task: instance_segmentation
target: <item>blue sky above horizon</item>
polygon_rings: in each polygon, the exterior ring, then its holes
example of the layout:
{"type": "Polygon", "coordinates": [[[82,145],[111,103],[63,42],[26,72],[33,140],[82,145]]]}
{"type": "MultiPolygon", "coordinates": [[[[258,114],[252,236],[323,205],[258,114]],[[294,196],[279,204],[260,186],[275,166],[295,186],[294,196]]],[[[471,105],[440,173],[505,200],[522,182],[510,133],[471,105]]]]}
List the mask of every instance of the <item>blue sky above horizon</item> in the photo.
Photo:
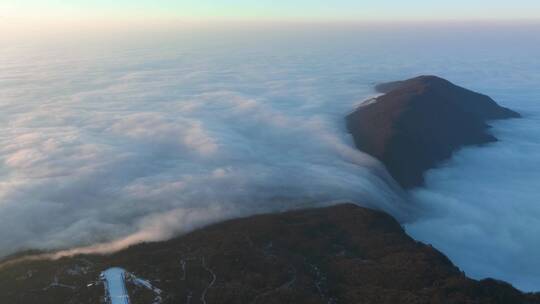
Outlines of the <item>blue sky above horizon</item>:
{"type": "Polygon", "coordinates": [[[460,0],[448,1],[412,0],[406,1],[384,0],[374,1],[340,0],[329,1],[319,0],[260,0],[256,1],[242,0],[201,1],[193,0],[78,0],[0,0],[0,17],[13,19],[22,18],[70,18],[85,17],[140,18],[144,17],[161,18],[176,18],[190,20],[279,20],[288,19],[313,20],[379,21],[398,20],[521,20],[540,19],[540,0],[516,0],[512,1],[500,0],[480,0],[472,1],[460,0]]]}

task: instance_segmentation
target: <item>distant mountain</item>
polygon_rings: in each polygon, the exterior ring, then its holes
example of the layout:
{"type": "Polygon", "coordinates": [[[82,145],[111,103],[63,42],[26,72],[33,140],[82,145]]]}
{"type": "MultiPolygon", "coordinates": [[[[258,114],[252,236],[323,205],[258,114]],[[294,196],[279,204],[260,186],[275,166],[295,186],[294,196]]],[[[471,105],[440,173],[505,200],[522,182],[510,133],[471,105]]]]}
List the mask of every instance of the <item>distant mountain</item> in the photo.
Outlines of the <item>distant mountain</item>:
{"type": "Polygon", "coordinates": [[[384,213],[348,204],[338,206],[268,215],[262,215],[220,223],[165,242],[141,244],[108,256],[84,255],[53,261],[27,261],[0,266],[0,302],[14,304],[102,303],[104,288],[102,284],[95,284],[103,270],[114,266],[123,267],[131,278],[143,278],[142,284],[127,285],[132,304],[169,303],[299,303],[370,303],[377,304],[392,303],[540,303],[540,295],[523,294],[508,284],[493,280],[476,281],[468,278],[443,255],[432,247],[415,241],[406,234],[398,222],[384,213]],[[144,288],[144,284],[160,291],[159,297],[144,288]]]}
{"type": "Polygon", "coordinates": [[[518,113],[500,106],[489,97],[455,85],[448,81],[435,76],[421,76],[409,80],[386,83],[377,85],[376,90],[384,94],[361,105],[346,118],[347,126],[354,139],[356,146],[361,150],[379,159],[387,168],[392,176],[405,188],[410,188],[423,185],[424,181],[423,173],[451,156],[454,151],[464,146],[483,144],[496,141],[495,137],[488,133],[488,120],[513,118],[521,117],[518,113]]]}

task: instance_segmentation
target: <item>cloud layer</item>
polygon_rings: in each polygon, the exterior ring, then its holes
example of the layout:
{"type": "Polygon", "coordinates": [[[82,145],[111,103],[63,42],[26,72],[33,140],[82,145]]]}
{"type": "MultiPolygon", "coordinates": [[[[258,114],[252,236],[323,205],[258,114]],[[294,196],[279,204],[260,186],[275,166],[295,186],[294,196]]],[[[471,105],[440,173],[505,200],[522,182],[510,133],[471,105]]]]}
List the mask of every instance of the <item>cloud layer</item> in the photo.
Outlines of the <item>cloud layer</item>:
{"type": "Polygon", "coordinates": [[[0,256],[27,248],[66,248],[116,241],[99,249],[108,250],[146,240],[160,240],[218,220],[264,212],[314,206],[336,201],[352,200],[371,207],[383,209],[401,218],[406,216],[407,208],[400,193],[377,162],[352,147],[342,125],[342,118],[355,102],[370,91],[361,88],[343,99],[318,87],[322,81],[302,69],[301,62],[279,59],[260,65],[269,53],[255,54],[244,63],[238,57],[205,49],[203,53],[189,54],[194,50],[178,48],[179,55],[155,46],[130,54],[132,46],[116,44],[121,53],[104,55],[99,49],[76,48],[72,56],[50,46],[43,50],[51,53],[31,53],[32,62],[17,53],[7,63],[2,80],[2,136],[0,140],[0,256]]]}

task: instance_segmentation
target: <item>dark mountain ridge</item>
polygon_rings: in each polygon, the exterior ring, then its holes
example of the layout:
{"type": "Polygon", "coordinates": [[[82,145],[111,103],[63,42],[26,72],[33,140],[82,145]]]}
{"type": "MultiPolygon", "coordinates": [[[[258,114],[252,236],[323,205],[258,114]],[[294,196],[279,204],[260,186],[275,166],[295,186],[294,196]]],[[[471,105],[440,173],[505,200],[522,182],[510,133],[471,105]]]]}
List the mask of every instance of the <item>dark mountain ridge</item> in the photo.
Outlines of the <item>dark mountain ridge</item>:
{"type": "MultiPolygon", "coordinates": [[[[104,290],[102,285],[87,285],[97,280],[101,271],[114,266],[122,267],[134,275],[147,280],[162,291],[160,295],[163,303],[375,303],[540,303],[540,296],[536,294],[524,294],[505,283],[490,279],[481,281],[469,279],[445,256],[432,247],[416,241],[406,235],[399,223],[387,214],[349,204],[343,204],[331,207],[257,216],[229,221],[207,227],[169,241],[136,245],[111,255],[83,255],[57,260],[25,261],[0,267],[0,291],[3,303],[17,304],[38,303],[100,303],[104,290]]],[[[154,295],[136,286],[127,286],[133,304],[153,303],[154,295]]]]}
{"type": "Polygon", "coordinates": [[[493,135],[489,134],[487,120],[514,118],[521,117],[518,113],[500,106],[490,97],[459,87],[444,79],[434,76],[420,76],[409,80],[386,83],[377,85],[376,90],[384,94],[360,106],[346,117],[347,127],[359,149],[377,158],[385,165],[392,176],[406,189],[424,185],[424,172],[450,157],[453,152],[464,146],[489,143],[497,140],[493,135]]]}

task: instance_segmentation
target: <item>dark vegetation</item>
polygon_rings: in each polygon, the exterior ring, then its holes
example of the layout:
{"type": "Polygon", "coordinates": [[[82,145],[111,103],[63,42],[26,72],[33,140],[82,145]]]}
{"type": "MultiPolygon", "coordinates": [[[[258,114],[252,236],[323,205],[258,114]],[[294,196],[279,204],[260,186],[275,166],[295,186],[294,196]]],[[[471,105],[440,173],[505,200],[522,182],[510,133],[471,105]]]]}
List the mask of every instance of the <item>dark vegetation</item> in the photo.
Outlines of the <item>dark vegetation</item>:
{"type": "MultiPolygon", "coordinates": [[[[111,255],[102,256],[92,255],[79,256],[53,261],[25,261],[0,268],[0,292],[3,303],[56,303],[99,303],[103,295],[103,285],[86,286],[98,279],[100,271],[112,266],[119,266],[140,277],[147,279],[163,291],[163,303],[386,303],[540,303],[540,295],[524,294],[505,283],[492,280],[476,281],[468,278],[442,254],[432,247],[418,242],[407,236],[398,222],[386,214],[349,204],[326,208],[296,211],[279,214],[257,216],[220,223],[165,242],[141,244],[111,255]]],[[[129,287],[133,303],[152,303],[153,295],[144,289],[129,287]]]]}
{"type": "Polygon", "coordinates": [[[444,79],[433,76],[421,76],[410,80],[380,84],[375,89],[384,94],[360,106],[346,118],[348,128],[353,136],[356,146],[361,150],[377,158],[385,165],[392,176],[406,189],[424,185],[424,172],[450,157],[453,152],[464,146],[484,144],[496,141],[495,137],[488,132],[488,120],[512,118],[521,117],[518,113],[500,106],[489,97],[457,86],[444,79]]]}

